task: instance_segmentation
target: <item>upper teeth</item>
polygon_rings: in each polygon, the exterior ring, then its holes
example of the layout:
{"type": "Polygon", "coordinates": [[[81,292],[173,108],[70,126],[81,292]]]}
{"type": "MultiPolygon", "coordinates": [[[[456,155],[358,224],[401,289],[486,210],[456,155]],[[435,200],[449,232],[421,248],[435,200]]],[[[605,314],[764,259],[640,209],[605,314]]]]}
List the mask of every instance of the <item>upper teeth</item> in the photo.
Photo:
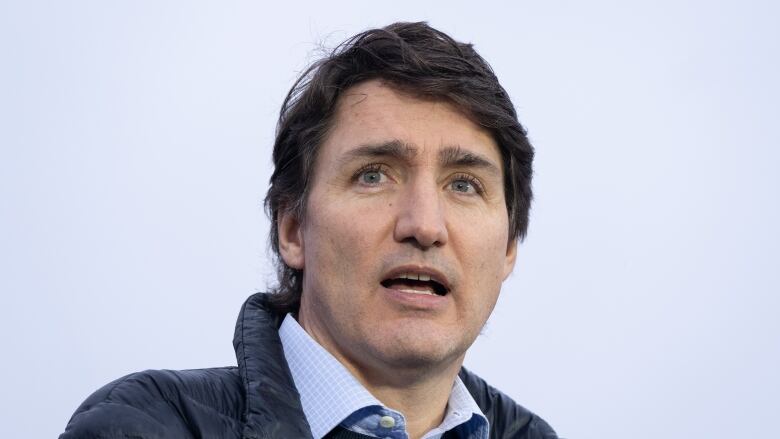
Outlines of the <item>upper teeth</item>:
{"type": "Polygon", "coordinates": [[[430,281],[431,277],[429,275],[423,274],[407,273],[403,273],[398,276],[398,278],[404,279],[408,279],[422,281],[430,281]]]}

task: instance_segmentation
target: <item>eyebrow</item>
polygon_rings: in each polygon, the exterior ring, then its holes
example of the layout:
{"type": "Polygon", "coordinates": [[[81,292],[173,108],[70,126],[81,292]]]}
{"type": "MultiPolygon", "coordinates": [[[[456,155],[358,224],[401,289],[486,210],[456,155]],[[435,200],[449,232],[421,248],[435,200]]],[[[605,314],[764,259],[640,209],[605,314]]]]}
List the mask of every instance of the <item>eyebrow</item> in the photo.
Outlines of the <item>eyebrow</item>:
{"type": "Polygon", "coordinates": [[[347,163],[353,160],[361,158],[369,158],[388,157],[397,159],[408,162],[416,156],[417,150],[412,146],[396,139],[390,141],[372,144],[368,144],[362,145],[347,152],[340,161],[343,163],[347,163]]]}
{"type": "MultiPolygon", "coordinates": [[[[384,157],[391,158],[410,163],[418,153],[418,149],[413,145],[395,139],[389,141],[359,146],[347,152],[341,159],[342,164],[348,163],[356,159],[365,158],[375,158],[384,157]]],[[[470,151],[459,146],[448,146],[439,151],[439,164],[444,168],[464,167],[479,168],[497,175],[501,174],[500,168],[490,160],[480,154],[470,151]]]]}
{"type": "Polygon", "coordinates": [[[501,174],[499,167],[490,160],[482,155],[464,149],[459,146],[452,146],[442,149],[439,153],[439,157],[440,165],[445,168],[458,167],[466,167],[483,169],[497,175],[501,174]]]}

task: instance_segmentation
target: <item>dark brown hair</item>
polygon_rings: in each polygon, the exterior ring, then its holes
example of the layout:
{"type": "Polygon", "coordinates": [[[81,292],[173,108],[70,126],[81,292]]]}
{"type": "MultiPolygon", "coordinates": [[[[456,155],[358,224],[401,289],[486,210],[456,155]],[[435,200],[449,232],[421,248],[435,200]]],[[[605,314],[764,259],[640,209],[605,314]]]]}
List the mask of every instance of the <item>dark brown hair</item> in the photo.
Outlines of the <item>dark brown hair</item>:
{"type": "Polygon", "coordinates": [[[532,196],[531,183],[533,151],[508,95],[500,84],[488,63],[468,44],[458,42],[423,22],[413,23],[396,23],[380,29],[372,29],[354,36],[335,48],[330,55],[312,64],[294,84],[282,104],[273,152],[274,170],[264,205],[271,221],[270,244],[274,254],[279,284],[271,297],[271,304],[278,313],[297,312],[302,290],[302,271],[286,266],[279,253],[278,221],[280,213],[290,213],[303,221],[311,176],[319,147],[326,135],[333,119],[338,98],[345,89],[369,79],[380,79],[401,91],[420,98],[444,100],[452,104],[479,125],[491,132],[500,148],[503,161],[505,194],[511,239],[523,239],[527,230],[529,210],[532,196]]]}

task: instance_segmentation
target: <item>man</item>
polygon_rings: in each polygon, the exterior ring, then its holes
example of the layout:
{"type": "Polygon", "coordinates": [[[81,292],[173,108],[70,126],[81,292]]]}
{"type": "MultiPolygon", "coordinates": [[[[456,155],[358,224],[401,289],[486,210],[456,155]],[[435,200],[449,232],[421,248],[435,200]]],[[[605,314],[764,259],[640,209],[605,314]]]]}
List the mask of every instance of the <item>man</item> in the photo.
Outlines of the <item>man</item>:
{"type": "Polygon", "coordinates": [[[554,431],[544,422],[462,367],[463,358],[494,308],[502,283],[514,267],[517,240],[525,235],[531,198],[530,179],[533,152],[507,95],[484,60],[473,49],[422,23],[400,23],[358,34],[308,70],[294,86],[283,105],[273,154],[275,169],[265,204],[272,220],[271,243],[278,258],[279,285],[274,294],[256,294],[245,303],[238,320],[234,342],[239,367],[178,371],[147,371],[119,379],[90,396],[75,413],[61,438],[369,438],[556,438],[554,431]]]}

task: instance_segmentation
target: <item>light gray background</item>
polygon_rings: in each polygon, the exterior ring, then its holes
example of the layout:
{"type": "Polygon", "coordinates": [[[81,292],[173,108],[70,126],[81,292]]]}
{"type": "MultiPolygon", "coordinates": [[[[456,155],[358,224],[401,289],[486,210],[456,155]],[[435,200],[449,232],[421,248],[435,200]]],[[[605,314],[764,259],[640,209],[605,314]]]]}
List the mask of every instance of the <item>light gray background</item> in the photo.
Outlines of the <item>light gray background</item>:
{"type": "Polygon", "coordinates": [[[235,364],[231,343],[234,321],[243,299],[272,279],[265,246],[268,223],[260,207],[270,172],[270,148],[278,105],[299,71],[317,55],[318,41],[330,46],[359,30],[400,20],[427,20],[460,40],[473,41],[509,91],[537,149],[534,203],[530,233],[487,329],[469,353],[466,365],[545,418],[567,438],[779,438],[780,367],[778,190],[780,13],[776,1],[642,1],[424,2],[419,0],[309,3],[116,1],[0,2],[0,332],[2,339],[0,437],[56,437],[79,402],[102,384],[133,371],[151,368],[192,368],[235,364]]]}

